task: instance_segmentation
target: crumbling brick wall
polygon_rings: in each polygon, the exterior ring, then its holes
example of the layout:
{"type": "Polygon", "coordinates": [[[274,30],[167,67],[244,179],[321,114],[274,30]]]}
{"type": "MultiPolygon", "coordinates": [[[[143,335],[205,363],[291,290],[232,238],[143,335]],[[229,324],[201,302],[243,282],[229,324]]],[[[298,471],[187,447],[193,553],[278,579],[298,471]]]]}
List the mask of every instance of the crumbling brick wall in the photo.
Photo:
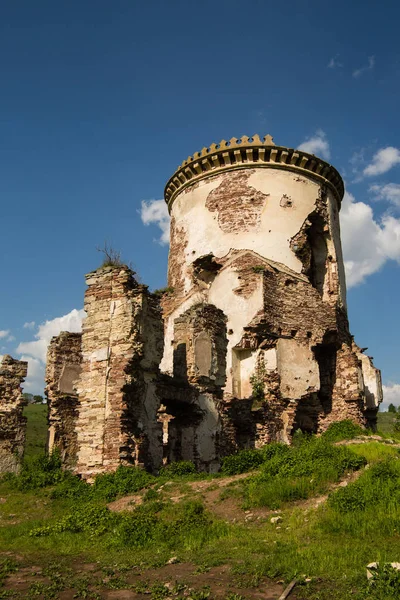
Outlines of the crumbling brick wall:
{"type": "Polygon", "coordinates": [[[23,415],[23,409],[25,402],[22,396],[22,390],[21,385],[27,375],[28,362],[16,360],[5,354],[0,365],[0,473],[11,472],[18,472],[21,460],[23,456],[26,431],[26,419],[23,415]]]}
{"type": "Polygon", "coordinates": [[[53,337],[48,347],[46,369],[46,387],[45,392],[47,397],[49,409],[48,418],[48,451],[51,452],[55,449],[59,449],[63,466],[69,468],[73,467],[76,463],[77,457],[77,441],[76,424],[78,416],[79,402],[76,390],[80,373],[82,356],[81,351],[81,333],[61,332],[58,336],[53,337]]]}
{"type": "MultiPolygon", "coordinates": [[[[275,371],[265,371],[266,403],[271,405],[272,400],[275,404],[275,419],[281,413],[282,428],[288,441],[291,433],[298,428],[315,433],[323,431],[334,421],[350,419],[361,425],[365,425],[364,408],[364,391],[360,360],[354,348],[345,312],[330,302],[324,302],[319,291],[303,276],[266,265],[263,272],[264,284],[264,306],[246,329],[241,344],[260,350],[275,347],[277,354],[277,367],[275,371]],[[278,386],[271,385],[271,377],[275,377],[278,386]]],[[[269,431],[271,422],[265,410],[265,427],[259,427],[262,440],[269,439],[274,433],[269,431]]]]}
{"type": "Polygon", "coordinates": [[[132,271],[126,266],[107,266],[99,269],[86,277],[87,288],[84,305],[87,316],[82,327],[82,369],[78,387],[79,403],[79,414],[76,427],[78,448],[77,472],[84,477],[92,477],[97,473],[115,470],[120,465],[142,465],[151,470],[157,470],[162,461],[162,424],[157,421],[160,404],[156,388],[156,380],[163,347],[163,326],[158,298],[148,292],[146,287],[137,282],[132,271]]]}

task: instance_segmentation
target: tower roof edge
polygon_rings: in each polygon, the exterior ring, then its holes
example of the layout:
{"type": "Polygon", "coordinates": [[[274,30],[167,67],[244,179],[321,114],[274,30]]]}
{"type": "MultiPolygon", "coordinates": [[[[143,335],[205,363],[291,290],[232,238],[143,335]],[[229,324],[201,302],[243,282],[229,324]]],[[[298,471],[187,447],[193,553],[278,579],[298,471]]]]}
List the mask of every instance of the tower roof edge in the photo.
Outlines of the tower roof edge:
{"type": "Polygon", "coordinates": [[[333,166],[316,156],[303,151],[281,146],[276,146],[271,136],[267,135],[262,138],[256,134],[250,137],[244,136],[237,138],[232,138],[228,141],[223,140],[217,144],[214,143],[189,157],[178,167],[165,186],[164,196],[170,210],[177,195],[187,187],[201,179],[209,177],[230,170],[248,168],[275,168],[301,172],[306,176],[320,180],[329,186],[336,196],[339,207],[344,194],[344,183],[339,173],[333,166]]]}

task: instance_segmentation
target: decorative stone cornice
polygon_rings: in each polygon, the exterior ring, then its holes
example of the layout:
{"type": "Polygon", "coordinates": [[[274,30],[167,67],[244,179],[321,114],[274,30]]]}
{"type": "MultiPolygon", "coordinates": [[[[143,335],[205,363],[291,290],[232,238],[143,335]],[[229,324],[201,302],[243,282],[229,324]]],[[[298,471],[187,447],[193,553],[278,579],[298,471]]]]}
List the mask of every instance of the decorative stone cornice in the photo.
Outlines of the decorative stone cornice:
{"type": "Polygon", "coordinates": [[[229,170],[253,167],[264,168],[287,169],[321,181],[332,189],[340,205],[344,192],[344,185],[341,177],[337,170],[328,163],[311,154],[298,150],[275,145],[271,136],[267,135],[261,140],[257,134],[251,137],[244,136],[227,141],[223,140],[218,144],[214,143],[189,157],[180,166],[166,184],[164,195],[169,208],[170,209],[177,195],[187,187],[200,180],[229,170]]]}

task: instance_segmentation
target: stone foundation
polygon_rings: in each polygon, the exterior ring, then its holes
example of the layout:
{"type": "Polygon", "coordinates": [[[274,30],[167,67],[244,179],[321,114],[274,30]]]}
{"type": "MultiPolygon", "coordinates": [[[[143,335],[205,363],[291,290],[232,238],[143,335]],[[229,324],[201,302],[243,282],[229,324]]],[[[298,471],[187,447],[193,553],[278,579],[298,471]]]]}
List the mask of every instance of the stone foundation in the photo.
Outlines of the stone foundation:
{"type": "Polygon", "coordinates": [[[23,415],[23,409],[25,402],[22,396],[22,390],[21,385],[27,375],[28,362],[13,359],[10,355],[5,355],[0,365],[0,473],[10,472],[14,473],[18,472],[23,455],[24,449],[26,430],[26,419],[23,415]]]}

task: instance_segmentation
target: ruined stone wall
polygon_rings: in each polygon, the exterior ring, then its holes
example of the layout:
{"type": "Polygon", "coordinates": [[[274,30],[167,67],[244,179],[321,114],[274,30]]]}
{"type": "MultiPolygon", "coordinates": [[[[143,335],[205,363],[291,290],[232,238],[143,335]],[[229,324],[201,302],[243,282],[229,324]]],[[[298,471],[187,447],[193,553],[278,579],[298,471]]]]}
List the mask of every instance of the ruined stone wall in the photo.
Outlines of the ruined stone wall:
{"type": "Polygon", "coordinates": [[[45,391],[48,402],[49,411],[48,416],[48,451],[52,452],[56,447],[60,452],[63,466],[69,468],[75,466],[77,458],[77,439],[76,424],[78,416],[79,402],[76,390],[80,373],[82,356],[81,351],[81,333],[61,332],[58,336],[53,337],[48,347],[46,369],[46,387],[45,391]]]}
{"type": "Polygon", "coordinates": [[[383,399],[381,371],[373,365],[372,358],[365,353],[366,349],[362,350],[353,341],[353,350],[356,354],[361,364],[363,383],[364,381],[364,414],[366,419],[366,423],[369,428],[375,431],[377,427],[377,415],[379,408],[379,406],[383,399]]]}
{"type": "Polygon", "coordinates": [[[115,470],[120,465],[142,465],[151,470],[156,470],[162,462],[162,424],[157,420],[160,403],[156,389],[156,380],[163,347],[163,329],[159,301],[135,280],[133,271],[123,266],[111,266],[98,269],[86,277],[87,288],[84,306],[87,315],[82,327],[82,369],[78,387],[79,403],[79,414],[77,424],[78,457],[77,472],[86,477],[92,477],[97,473],[115,470]]]}
{"type": "Polygon", "coordinates": [[[25,402],[22,396],[22,390],[21,385],[27,375],[28,362],[16,360],[8,355],[4,355],[0,367],[0,473],[13,472],[18,472],[21,460],[23,456],[24,450],[26,427],[26,419],[23,415],[23,409],[25,402]]]}

